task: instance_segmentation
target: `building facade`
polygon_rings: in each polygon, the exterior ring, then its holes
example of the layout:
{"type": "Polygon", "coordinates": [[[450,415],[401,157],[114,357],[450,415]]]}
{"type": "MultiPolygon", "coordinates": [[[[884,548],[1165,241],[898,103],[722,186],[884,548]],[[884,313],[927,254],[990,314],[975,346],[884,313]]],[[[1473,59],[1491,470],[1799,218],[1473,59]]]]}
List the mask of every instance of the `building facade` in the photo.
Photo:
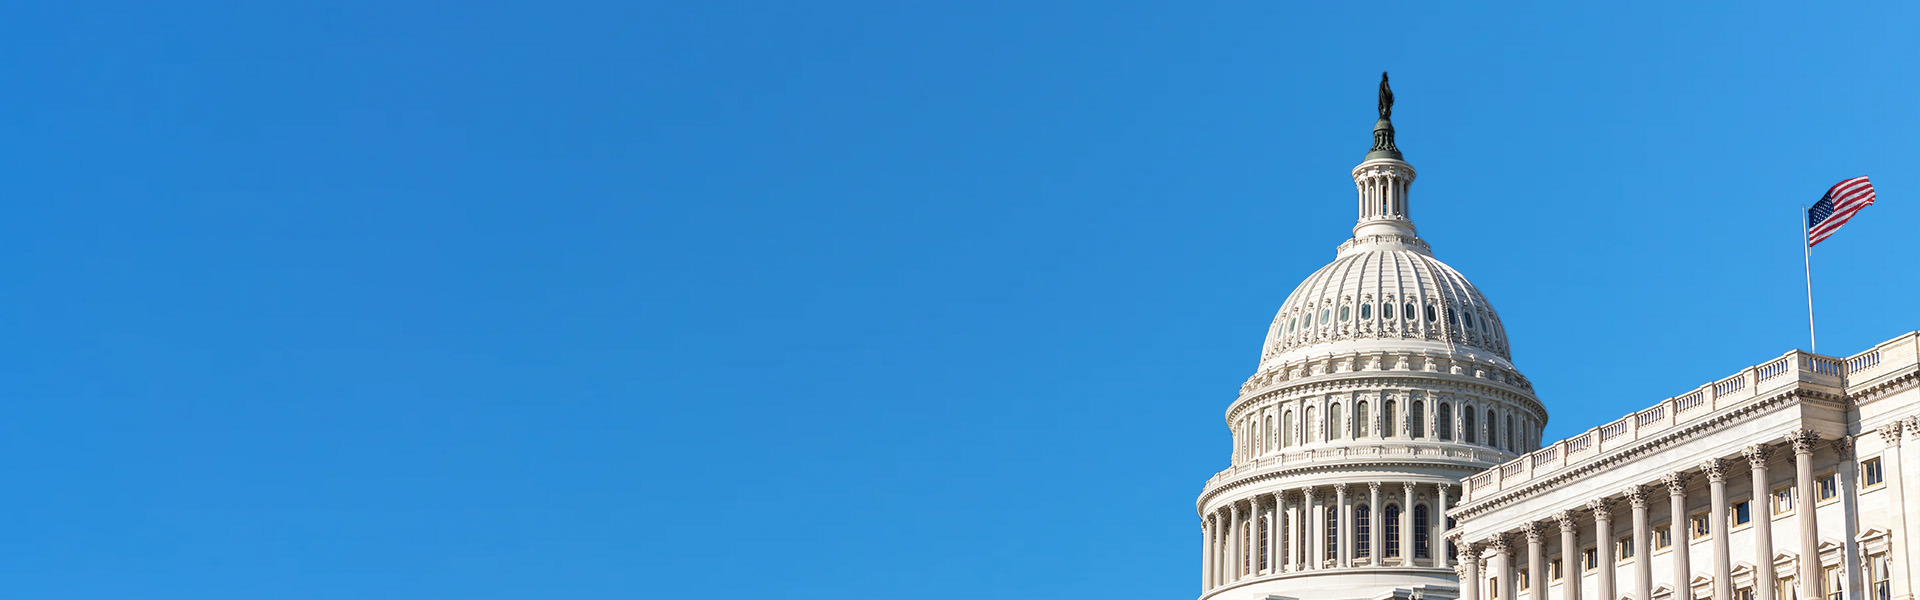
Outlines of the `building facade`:
{"type": "Polygon", "coordinates": [[[1332,262],[1311,275],[1285,300],[1269,328],[1259,364],[1225,414],[1234,440],[1230,466],[1208,480],[1197,502],[1203,536],[1203,599],[1272,598],[1355,599],[1420,595],[1451,599],[1458,591],[1453,553],[1443,540],[1446,513],[1457,503],[1461,479],[1536,449],[1547,414],[1512,360],[1501,320],[1487,299],[1460,273],[1436,259],[1413,225],[1409,192],[1416,173],[1397,148],[1390,119],[1391,95],[1383,78],[1373,147],[1352,173],[1357,189],[1358,222],[1332,262]]]}
{"type": "Polygon", "coordinates": [[[1847,358],[1794,351],[1566,439],[1542,446],[1546,411],[1511,358],[1507,336],[1492,305],[1463,275],[1436,259],[1413,225],[1409,199],[1415,172],[1395,144],[1385,77],[1372,149],[1353,171],[1360,219],[1334,259],[1295,288],[1269,326],[1258,366],[1224,414],[1232,439],[1231,465],[1208,479],[1197,501],[1203,550],[1201,600],[1349,600],[1423,597],[1450,600],[1915,600],[1909,574],[1920,573],[1920,512],[1904,485],[1920,483],[1920,332],[1909,333],[1847,358]]]}
{"type": "Polygon", "coordinates": [[[1920,333],[1909,333],[1844,359],[1794,351],[1467,478],[1453,512],[1463,599],[1514,599],[1909,600],[1916,565],[1911,548],[1920,519],[1903,485],[1920,482],[1920,440],[1905,440],[1920,433],[1920,333]]]}

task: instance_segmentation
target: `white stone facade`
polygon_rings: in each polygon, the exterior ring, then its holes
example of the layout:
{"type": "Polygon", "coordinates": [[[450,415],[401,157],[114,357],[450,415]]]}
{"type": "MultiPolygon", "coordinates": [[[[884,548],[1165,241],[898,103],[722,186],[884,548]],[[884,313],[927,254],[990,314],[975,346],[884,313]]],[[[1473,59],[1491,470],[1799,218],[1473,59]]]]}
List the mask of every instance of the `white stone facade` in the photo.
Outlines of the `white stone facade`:
{"type": "Polygon", "coordinates": [[[1459,588],[1451,554],[1443,543],[1444,515],[1455,501],[1463,478],[1538,448],[1546,414],[1527,380],[1511,362],[1505,331],[1491,304],[1464,276],[1435,258],[1413,226],[1408,198],[1415,169],[1395,156],[1369,158],[1353,170],[1360,207],[1353,238],[1339,247],[1335,260],[1306,279],[1283,304],[1268,331],[1258,366],[1224,416],[1234,437],[1231,467],[1209,479],[1198,501],[1203,541],[1203,599],[1272,598],[1369,599],[1383,596],[1453,598],[1459,588]]]}
{"type": "Polygon", "coordinates": [[[1920,403],[1920,332],[1903,335],[1853,357],[1830,357],[1795,351],[1549,446],[1539,444],[1547,413],[1514,363],[1502,322],[1489,301],[1461,274],[1435,258],[1412,224],[1409,194],[1416,173],[1395,148],[1385,83],[1374,152],[1352,172],[1359,198],[1359,220],[1331,263],[1307,277],[1284,302],[1268,330],[1258,365],[1224,415],[1233,439],[1230,467],[1209,478],[1197,502],[1202,542],[1202,600],[1356,600],[1424,597],[1451,600],[1915,600],[1909,575],[1920,572],[1911,544],[1920,543],[1920,511],[1903,486],[1920,482],[1920,438],[1920,403]]]}
{"type": "Polygon", "coordinates": [[[1903,439],[1920,434],[1920,333],[1909,333],[1845,359],[1794,351],[1467,478],[1463,498],[1451,512],[1459,527],[1447,533],[1459,549],[1463,599],[1478,600],[1678,599],[1747,600],[1907,600],[1913,597],[1909,576],[1917,566],[1909,544],[1919,540],[1920,515],[1903,486],[1920,481],[1920,443],[1903,439]],[[1534,573],[1548,572],[1543,586],[1534,573]]]}

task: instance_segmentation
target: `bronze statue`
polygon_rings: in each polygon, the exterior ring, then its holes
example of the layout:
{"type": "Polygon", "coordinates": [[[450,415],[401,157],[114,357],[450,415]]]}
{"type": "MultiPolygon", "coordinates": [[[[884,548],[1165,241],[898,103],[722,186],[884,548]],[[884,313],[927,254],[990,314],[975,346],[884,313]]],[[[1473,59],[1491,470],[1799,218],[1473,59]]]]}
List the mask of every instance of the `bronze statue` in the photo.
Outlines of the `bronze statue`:
{"type": "Polygon", "coordinates": [[[1389,85],[1387,72],[1382,71],[1382,79],[1379,86],[1379,93],[1378,108],[1381,120],[1385,120],[1390,118],[1392,107],[1394,101],[1392,92],[1389,85]]]}

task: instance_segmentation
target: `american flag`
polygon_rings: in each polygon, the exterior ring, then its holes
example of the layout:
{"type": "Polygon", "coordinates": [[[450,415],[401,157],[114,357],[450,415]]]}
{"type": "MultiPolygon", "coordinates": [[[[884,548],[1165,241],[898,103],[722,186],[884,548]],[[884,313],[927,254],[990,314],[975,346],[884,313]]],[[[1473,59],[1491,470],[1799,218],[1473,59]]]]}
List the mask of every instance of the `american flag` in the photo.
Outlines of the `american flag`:
{"type": "Polygon", "coordinates": [[[1860,210],[1873,204],[1875,197],[1874,189],[1866,176],[1843,180],[1835,185],[1814,205],[1807,212],[1807,245],[1811,247],[1832,235],[1860,210]]]}

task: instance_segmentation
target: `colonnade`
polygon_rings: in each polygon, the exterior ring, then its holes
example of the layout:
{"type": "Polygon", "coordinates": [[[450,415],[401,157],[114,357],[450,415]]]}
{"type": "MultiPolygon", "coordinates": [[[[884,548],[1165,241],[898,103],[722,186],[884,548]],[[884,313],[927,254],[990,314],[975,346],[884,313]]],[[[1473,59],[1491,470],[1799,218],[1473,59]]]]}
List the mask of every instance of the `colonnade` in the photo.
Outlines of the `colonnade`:
{"type": "Polygon", "coordinates": [[[1203,589],[1211,589],[1258,576],[1329,569],[1380,567],[1445,567],[1453,562],[1443,542],[1452,485],[1445,483],[1411,482],[1367,482],[1321,485],[1259,493],[1219,505],[1203,518],[1203,589]]]}
{"type": "MultiPolygon", "coordinates": [[[[1596,600],[1628,599],[1652,600],[1654,587],[1650,544],[1657,532],[1649,524],[1649,511],[1661,490],[1667,492],[1669,524],[1666,533],[1674,581],[1663,582],[1679,592],[1670,598],[1694,599],[1691,581],[1696,560],[1705,560],[1711,582],[1707,593],[1711,600],[1735,600],[1733,565],[1736,559],[1755,566],[1750,597],[1743,593],[1740,600],[1784,600],[1776,592],[1773,503],[1770,470],[1780,447],[1791,450],[1795,512],[1789,519],[1797,530],[1795,585],[1798,599],[1827,599],[1820,556],[1821,525],[1815,515],[1822,490],[1816,487],[1814,453],[1821,439],[1814,431],[1800,430],[1781,440],[1747,447],[1736,457],[1713,458],[1696,468],[1661,474],[1659,480],[1632,486],[1619,495],[1594,499],[1579,507],[1559,511],[1553,518],[1559,529],[1559,568],[1561,595],[1553,600],[1580,600],[1583,577],[1595,577],[1596,600]],[[1730,516],[1735,506],[1728,499],[1727,484],[1740,457],[1746,460],[1753,490],[1746,506],[1752,525],[1750,556],[1736,557],[1732,550],[1730,516]],[[1624,550],[1636,558],[1629,575],[1622,577],[1614,551],[1623,539],[1613,526],[1614,511],[1624,506],[1630,512],[1631,524],[1624,550]],[[1688,510],[1688,482],[1705,478],[1709,503],[1704,517],[1688,510]],[[1594,569],[1587,568],[1579,534],[1590,527],[1594,569]],[[1694,556],[1693,540],[1710,536],[1704,556],[1694,556]]],[[[1523,538],[1532,599],[1544,600],[1547,578],[1547,525],[1538,522],[1521,524],[1520,530],[1471,541],[1454,538],[1462,600],[1515,600],[1515,554],[1523,538]]],[[[1904,535],[1894,535],[1891,542],[1892,598],[1910,598],[1904,535]]],[[[1887,452],[1890,489],[1900,490],[1898,453],[1901,426],[1896,424],[1880,431],[1893,451],[1887,452]]],[[[1850,437],[1830,441],[1840,459],[1839,474],[1855,468],[1850,437]]],[[[1829,485],[1853,487],[1850,477],[1838,477],[1829,485]]],[[[1847,539],[1852,531],[1826,531],[1829,537],[1847,539]]],[[[1851,494],[1852,490],[1833,489],[1826,496],[1851,494]]],[[[1852,520],[1827,526],[1852,526],[1852,520]]]]}

